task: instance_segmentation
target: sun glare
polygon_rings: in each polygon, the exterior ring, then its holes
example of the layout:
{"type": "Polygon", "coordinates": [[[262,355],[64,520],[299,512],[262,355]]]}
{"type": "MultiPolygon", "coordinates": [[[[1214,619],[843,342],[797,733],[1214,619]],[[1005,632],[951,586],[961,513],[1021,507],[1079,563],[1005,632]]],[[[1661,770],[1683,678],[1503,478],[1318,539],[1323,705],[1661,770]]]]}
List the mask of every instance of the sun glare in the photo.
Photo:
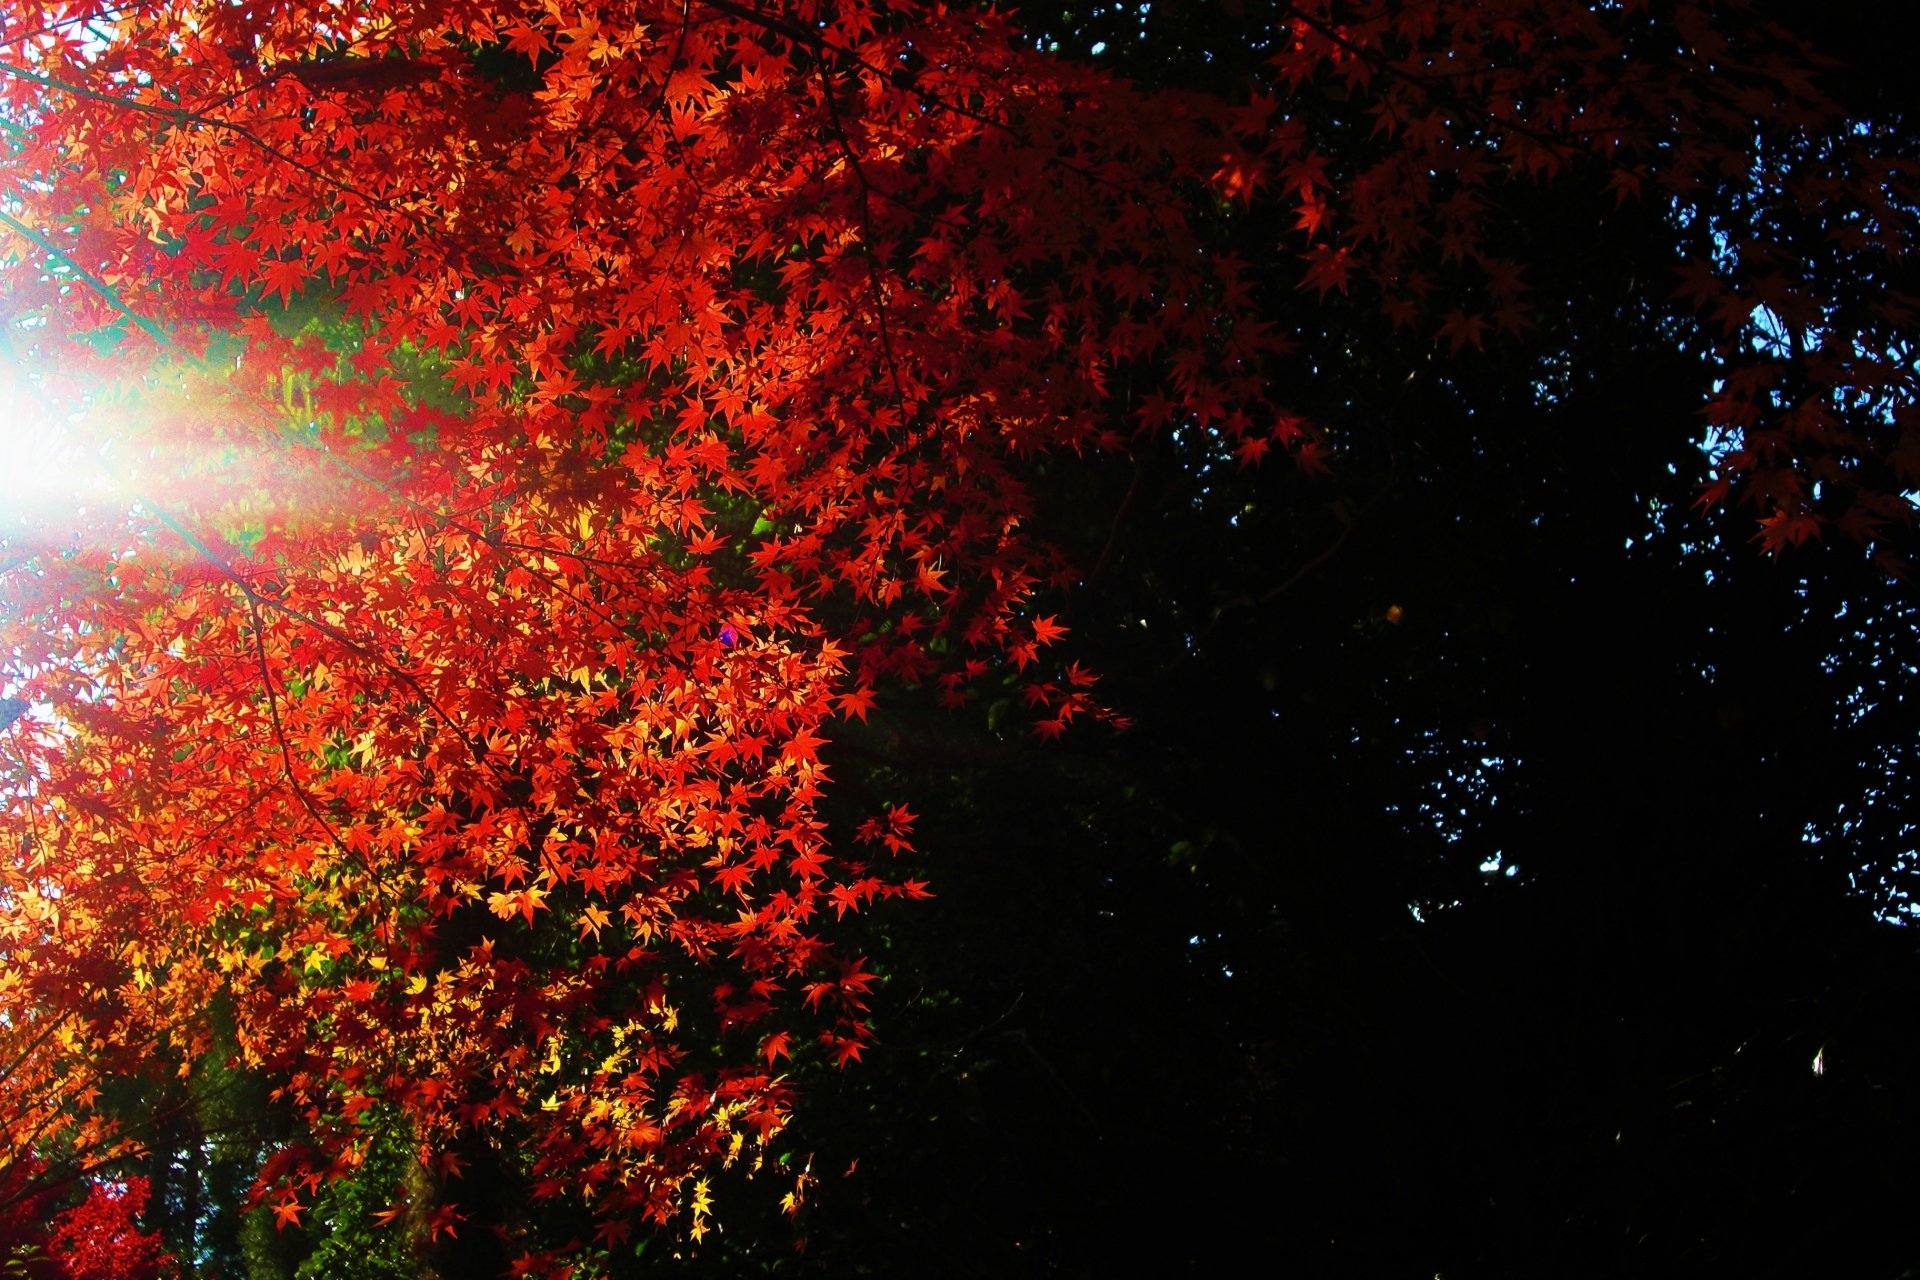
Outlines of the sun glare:
{"type": "Polygon", "coordinates": [[[0,363],[0,519],[8,523],[53,514],[70,509],[105,478],[88,459],[71,432],[14,367],[0,363]]]}

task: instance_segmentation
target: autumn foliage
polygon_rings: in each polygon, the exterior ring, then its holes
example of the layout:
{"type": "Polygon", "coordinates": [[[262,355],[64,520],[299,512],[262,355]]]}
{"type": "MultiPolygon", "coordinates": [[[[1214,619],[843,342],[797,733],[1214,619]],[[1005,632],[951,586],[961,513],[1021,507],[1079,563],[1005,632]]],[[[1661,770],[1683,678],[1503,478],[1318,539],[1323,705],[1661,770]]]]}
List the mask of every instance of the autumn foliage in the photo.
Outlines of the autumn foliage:
{"type": "Polygon", "coordinates": [[[148,1180],[136,1177],[123,1183],[93,1182],[80,1187],[80,1201],[62,1208],[63,1189],[46,1185],[46,1170],[30,1159],[9,1164],[7,1181],[0,1184],[0,1195],[8,1199],[0,1220],[0,1246],[13,1274],[33,1280],[168,1280],[178,1274],[177,1264],[156,1233],[141,1230],[138,1219],[149,1201],[148,1180]]]}
{"type": "MultiPolygon", "coordinates": [[[[289,1226],[384,1133],[415,1143],[434,1198],[386,1213],[433,1236],[467,1227],[459,1176],[477,1148],[512,1166],[536,1199],[579,1206],[604,1245],[649,1223],[708,1230],[712,1169],[764,1161],[790,1117],[794,1060],[852,1062],[868,1044],[873,970],[835,937],[843,916],[929,889],[897,864],[914,836],[910,797],[878,801],[839,829],[822,812],[834,726],[900,685],[931,685],[957,706],[983,681],[1013,681],[1041,735],[1105,716],[1047,601],[1075,575],[1033,532],[1026,467],[1173,429],[1211,433],[1246,466],[1336,466],[1339,430],[1288,410],[1288,380],[1319,376],[1269,296],[1376,310],[1448,353],[1487,348],[1534,325],[1527,264],[1504,254],[1507,196],[1602,173],[1609,198],[1672,210],[1674,315],[1716,342],[1722,375],[1701,391],[1722,468],[1703,500],[1752,502],[1767,547],[1846,536],[1894,563],[1920,476],[1907,341],[1913,174],[1815,88],[1795,47],[1728,6],[1585,6],[1564,0],[1296,5],[1265,82],[1207,96],[1154,94],[1031,49],[1002,15],[902,2],[216,4],[181,0],[143,6],[11,3],[0,39],[0,281],[20,392],[68,437],[78,495],[5,531],[6,807],[0,875],[0,1035],[10,1067],[9,1171],[52,1153],[104,1161],[138,1139],[97,1105],[102,1080],[181,1073],[217,1047],[269,1081],[297,1130],[261,1171],[258,1200],[289,1226]],[[1275,226],[1263,260],[1222,250],[1231,229],[1275,226]]],[[[526,1269],[562,1264],[526,1242],[526,1269]]]]}

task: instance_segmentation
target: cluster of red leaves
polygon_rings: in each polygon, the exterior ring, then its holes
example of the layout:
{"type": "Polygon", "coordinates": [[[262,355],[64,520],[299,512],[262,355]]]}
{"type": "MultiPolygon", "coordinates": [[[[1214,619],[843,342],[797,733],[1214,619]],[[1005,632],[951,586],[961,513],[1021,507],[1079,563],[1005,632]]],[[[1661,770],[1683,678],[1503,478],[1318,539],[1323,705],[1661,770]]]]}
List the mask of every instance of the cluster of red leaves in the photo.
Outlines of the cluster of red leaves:
{"type": "Polygon", "coordinates": [[[1288,202],[1310,295],[1377,289],[1388,312],[1458,351],[1528,327],[1523,267],[1498,254],[1501,191],[1606,164],[1620,199],[1668,199],[1702,244],[1689,295],[1727,339],[1714,421],[1740,433],[1727,464],[1788,542],[1826,483],[1858,536],[1899,518],[1914,472],[1911,370],[1893,358],[1910,300],[1873,283],[1911,240],[1909,174],[1845,129],[1789,61],[1730,47],[1693,2],[1654,24],[1642,6],[1530,0],[1304,4],[1252,103],[1152,95],[1033,52],[998,17],[895,0],[336,4],[169,0],[129,7],[15,2],[0,47],[0,233],[11,340],[102,474],[83,506],[11,538],[0,637],[9,695],[40,708],[9,726],[0,905],[0,1005],[16,1022],[62,1018],[61,1071],[187,1062],[211,1043],[203,1009],[232,1008],[242,1058],[272,1078],[316,1140],[271,1162],[261,1194],[294,1223],[309,1189],[354,1167],[375,1127],[402,1125],[435,1161],[476,1132],[524,1154],[536,1195],[581,1199],[615,1239],[637,1218],[705,1224],[705,1169],[760,1149],[788,1117],[787,1056],[859,1057],[873,975],[831,941],[833,919],[926,887],[886,869],[910,844],[906,809],[875,815],[850,845],[830,841],[819,809],[834,718],[866,715],[885,681],[935,681],[955,701],[981,679],[1018,678],[1043,734],[1099,711],[1086,673],[1045,654],[1062,630],[1034,598],[1065,571],[1030,535],[1021,464],[1033,452],[1113,448],[1165,426],[1212,433],[1244,461],[1321,448],[1271,388],[1284,340],[1259,317],[1252,272],[1202,234],[1228,198],[1288,202]],[[1784,324],[1789,352],[1752,348],[1753,305],[1784,324]],[[1778,234],[1722,245],[1732,218],[1778,234]]]}
{"type": "Polygon", "coordinates": [[[316,1140],[271,1162],[260,1195],[292,1223],[308,1189],[353,1167],[373,1126],[403,1124],[431,1155],[478,1131],[525,1154],[535,1195],[583,1199],[615,1233],[637,1218],[703,1220],[697,1171],[757,1151],[786,1121],[790,1089],[774,1068],[803,1045],[842,1063],[861,1055],[872,974],[823,938],[822,923],[926,887],[885,869],[908,846],[909,812],[879,814],[850,846],[830,844],[818,808],[833,717],[866,714],[878,681],[1020,677],[1044,731],[1098,711],[1084,673],[1050,671],[1040,654],[1063,630],[1029,603],[1055,565],[1026,532],[1021,455],[1119,443],[1118,386],[1153,379],[1139,423],[1191,422],[1244,441],[1292,443],[1301,429],[1268,400],[1239,267],[1204,254],[1185,214],[1210,165],[1189,112],[1019,49],[999,20],[905,4],[388,4],[355,18],[332,6],[173,2],[83,22],[85,4],[12,5],[0,77],[7,143],[8,292],[37,388],[101,462],[98,496],[17,544],[3,629],[14,693],[44,709],[9,729],[6,991],[17,1007],[73,1010],[80,1058],[186,1063],[210,1044],[203,1008],[231,1007],[243,1060],[273,1079],[316,1140]]]}
{"type": "Polygon", "coordinates": [[[89,1185],[87,1198],[79,1205],[61,1212],[53,1220],[48,1250],[70,1280],[155,1280],[176,1274],[176,1262],[165,1250],[158,1234],[139,1231],[138,1220],[147,1203],[149,1187],[144,1178],[131,1178],[123,1184],[96,1183],[89,1185]]]}
{"type": "Polygon", "coordinates": [[[133,1178],[123,1182],[84,1182],[85,1198],[78,1204],[60,1208],[61,1193],[71,1189],[48,1177],[47,1170],[29,1156],[0,1168],[0,1259],[4,1259],[8,1275],[28,1280],[167,1280],[178,1275],[177,1261],[166,1250],[158,1233],[142,1231],[138,1221],[148,1205],[149,1185],[145,1178],[133,1178]]]}

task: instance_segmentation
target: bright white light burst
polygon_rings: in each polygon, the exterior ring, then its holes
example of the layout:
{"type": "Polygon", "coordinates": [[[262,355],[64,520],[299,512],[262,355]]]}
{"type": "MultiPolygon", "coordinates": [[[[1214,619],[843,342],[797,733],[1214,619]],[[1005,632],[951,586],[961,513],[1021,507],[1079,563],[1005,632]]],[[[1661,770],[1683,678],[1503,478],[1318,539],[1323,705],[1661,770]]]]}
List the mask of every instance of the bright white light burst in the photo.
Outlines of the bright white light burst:
{"type": "Polygon", "coordinates": [[[0,362],[0,525],[67,513],[107,484],[102,468],[86,454],[69,427],[10,363],[0,362]]]}

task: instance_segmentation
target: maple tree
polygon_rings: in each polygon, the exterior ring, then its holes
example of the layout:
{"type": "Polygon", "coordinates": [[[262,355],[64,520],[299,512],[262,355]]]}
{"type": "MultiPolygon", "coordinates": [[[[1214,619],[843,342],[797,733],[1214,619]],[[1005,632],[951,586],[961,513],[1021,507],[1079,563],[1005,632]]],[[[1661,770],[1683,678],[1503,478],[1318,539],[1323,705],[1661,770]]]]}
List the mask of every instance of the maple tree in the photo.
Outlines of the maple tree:
{"type": "MultiPolygon", "coordinates": [[[[927,887],[894,866],[914,838],[911,809],[881,803],[837,837],[823,816],[826,744],[890,686],[931,683],[951,705],[1010,680],[1043,737],[1104,711],[1086,671],[1047,652],[1065,633],[1045,595],[1076,575],[1035,533],[1027,470],[1035,458],[1127,449],[1156,432],[1202,433],[1238,464],[1321,469],[1353,424],[1305,422],[1289,388],[1326,375],[1265,295],[1277,278],[1309,306],[1369,306],[1447,355],[1482,349],[1535,327],[1526,264],[1501,250],[1516,193],[1603,172],[1609,199],[1671,218],[1676,317],[1708,336],[1719,374],[1701,396],[1722,453],[1706,502],[1751,501],[1773,550],[1836,530],[1897,567],[1919,475],[1902,270],[1912,234],[1912,173],[1886,132],[1851,130],[1788,42],[1742,16],[1548,1],[1290,5],[1260,82],[1219,95],[1147,91],[1033,49],[998,15],[885,1],[772,6],[705,0],[619,6],[14,4],[0,38],[9,337],[26,388],[96,473],[83,498],[8,531],[4,651],[11,699],[1,1005],[35,1104],[12,1129],[20,1168],[49,1136],[102,1160],[127,1141],[92,1104],[96,1078],[185,1071],[216,1047],[269,1080],[299,1129],[260,1171],[258,1201],[287,1228],[393,1133],[418,1146],[425,1178],[379,1215],[434,1240],[504,1225],[462,1207],[475,1162],[583,1213],[595,1248],[625,1244],[640,1221],[709,1230],[715,1167],[759,1164],[790,1116],[792,1058],[858,1059],[874,972],[834,941],[842,916],[927,887]]],[[[559,1270],[580,1239],[513,1243],[522,1271],[559,1270]]]]}

